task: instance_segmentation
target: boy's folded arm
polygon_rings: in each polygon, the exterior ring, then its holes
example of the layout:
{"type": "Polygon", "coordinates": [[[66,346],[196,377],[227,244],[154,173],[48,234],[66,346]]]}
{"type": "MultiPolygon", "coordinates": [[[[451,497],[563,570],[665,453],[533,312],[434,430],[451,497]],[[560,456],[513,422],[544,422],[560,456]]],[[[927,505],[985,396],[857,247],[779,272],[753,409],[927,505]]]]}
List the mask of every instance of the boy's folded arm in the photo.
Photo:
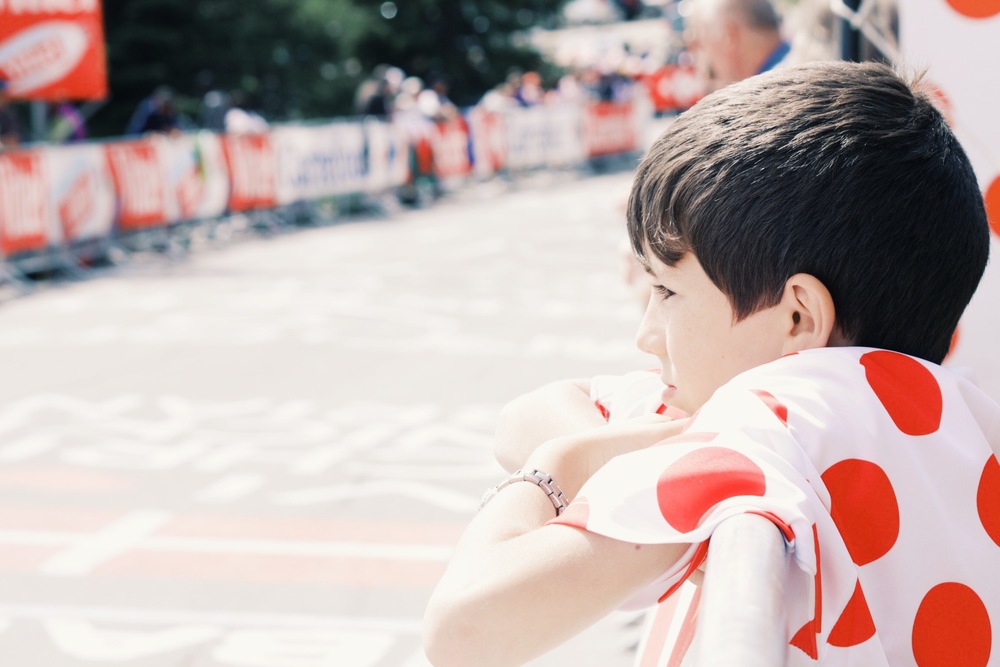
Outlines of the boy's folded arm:
{"type": "Polygon", "coordinates": [[[520,468],[539,445],[553,438],[569,435],[606,424],[605,420],[591,398],[589,380],[565,380],[552,383],[520,396],[504,406],[498,418],[494,442],[495,457],[504,468],[511,472],[520,468]]]}
{"type": "MultiPolygon", "coordinates": [[[[425,618],[424,637],[426,651],[435,667],[464,666],[519,665],[563,642],[632,598],[637,592],[673,567],[687,550],[688,544],[637,545],[568,526],[548,523],[556,516],[552,501],[542,488],[526,481],[510,484],[494,495],[469,524],[445,574],[431,598],[425,618]]],[[[681,430],[682,424],[663,419],[611,426],[550,440],[538,447],[526,461],[526,466],[547,472],[570,500],[576,496],[585,482],[613,458],[657,443],[681,430]]]]}
{"type": "Polygon", "coordinates": [[[671,567],[685,552],[688,545],[635,545],[563,525],[543,525],[554,515],[551,502],[538,487],[526,483],[509,486],[481,511],[463,537],[448,570],[432,596],[424,621],[424,643],[427,654],[434,667],[494,667],[520,665],[562,643],[626,602],[635,593],[671,567]]]}

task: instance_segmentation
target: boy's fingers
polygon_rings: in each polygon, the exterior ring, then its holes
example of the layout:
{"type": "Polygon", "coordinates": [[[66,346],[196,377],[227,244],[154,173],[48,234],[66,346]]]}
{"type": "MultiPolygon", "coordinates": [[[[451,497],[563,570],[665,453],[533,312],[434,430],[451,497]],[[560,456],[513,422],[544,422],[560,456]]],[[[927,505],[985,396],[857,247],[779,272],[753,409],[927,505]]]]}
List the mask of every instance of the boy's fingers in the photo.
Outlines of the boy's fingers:
{"type": "Polygon", "coordinates": [[[678,408],[672,406],[668,406],[662,414],[664,416],[674,420],[683,419],[689,418],[686,412],[678,408]]]}

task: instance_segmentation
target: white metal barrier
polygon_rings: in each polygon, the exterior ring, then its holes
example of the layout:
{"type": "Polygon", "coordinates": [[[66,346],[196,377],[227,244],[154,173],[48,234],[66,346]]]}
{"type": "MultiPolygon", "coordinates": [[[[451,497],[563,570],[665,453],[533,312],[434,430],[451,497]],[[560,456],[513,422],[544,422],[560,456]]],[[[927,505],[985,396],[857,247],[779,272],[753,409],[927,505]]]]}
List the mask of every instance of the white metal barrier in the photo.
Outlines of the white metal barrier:
{"type": "Polygon", "coordinates": [[[790,556],[786,552],[784,538],[774,524],[764,517],[753,514],[743,514],[724,520],[713,533],[709,548],[703,587],[697,632],[694,642],[694,664],[700,667],[780,667],[785,664],[787,642],[784,612],[784,594],[790,556]]]}

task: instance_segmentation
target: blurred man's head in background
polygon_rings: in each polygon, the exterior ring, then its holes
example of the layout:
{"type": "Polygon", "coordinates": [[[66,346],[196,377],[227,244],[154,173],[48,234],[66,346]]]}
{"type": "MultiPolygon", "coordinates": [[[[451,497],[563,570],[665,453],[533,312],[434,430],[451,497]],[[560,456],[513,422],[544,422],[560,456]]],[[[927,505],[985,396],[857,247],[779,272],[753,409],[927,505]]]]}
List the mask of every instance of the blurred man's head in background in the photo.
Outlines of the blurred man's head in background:
{"type": "Polygon", "coordinates": [[[714,90],[772,68],[787,52],[787,46],[782,39],[780,18],[769,0],[688,0],[690,6],[684,38],[688,49],[693,55],[697,71],[709,89],[714,90]]]}

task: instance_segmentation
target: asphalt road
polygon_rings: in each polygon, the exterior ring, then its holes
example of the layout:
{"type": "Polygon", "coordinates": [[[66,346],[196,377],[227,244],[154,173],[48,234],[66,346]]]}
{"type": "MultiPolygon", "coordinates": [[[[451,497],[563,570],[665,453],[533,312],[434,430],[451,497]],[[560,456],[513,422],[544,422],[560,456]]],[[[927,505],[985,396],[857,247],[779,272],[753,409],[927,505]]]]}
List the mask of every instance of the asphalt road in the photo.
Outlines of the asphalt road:
{"type": "MultiPolygon", "coordinates": [[[[141,255],[122,267],[80,282],[64,283],[0,305],[0,658],[0,664],[45,667],[110,665],[136,667],[422,667],[418,630],[425,601],[481,494],[504,474],[491,455],[492,422],[505,400],[552,379],[648,367],[631,342],[639,311],[618,278],[620,211],[630,178],[625,173],[584,179],[568,174],[540,176],[514,189],[494,183],[474,187],[433,206],[203,249],[172,261],[141,255]]],[[[539,661],[538,665],[628,666],[637,629],[615,616],[567,649],[539,661]]]]}
{"type": "MultiPolygon", "coordinates": [[[[173,262],[141,256],[121,268],[0,304],[0,664],[37,667],[427,667],[419,648],[419,623],[427,597],[482,492],[503,475],[490,453],[493,421],[504,401],[553,379],[650,367],[631,342],[639,311],[617,276],[622,209],[629,174],[598,176],[542,175],[515,189],[492,183],[469,189],[434,206],[202,249],[173,262]]],[[[1000,398],[995,271],[964,323],[954,362],[974,367],[983,386],[1000,398]]],[[[535,666],[626,667],[638,632],[630,617],[616,614],[571,644],[536,662],[535,666]]]]}

